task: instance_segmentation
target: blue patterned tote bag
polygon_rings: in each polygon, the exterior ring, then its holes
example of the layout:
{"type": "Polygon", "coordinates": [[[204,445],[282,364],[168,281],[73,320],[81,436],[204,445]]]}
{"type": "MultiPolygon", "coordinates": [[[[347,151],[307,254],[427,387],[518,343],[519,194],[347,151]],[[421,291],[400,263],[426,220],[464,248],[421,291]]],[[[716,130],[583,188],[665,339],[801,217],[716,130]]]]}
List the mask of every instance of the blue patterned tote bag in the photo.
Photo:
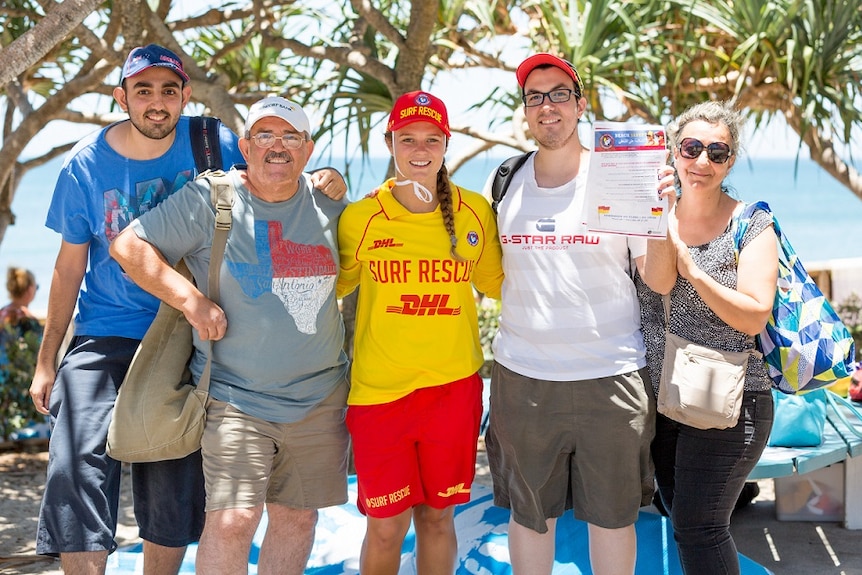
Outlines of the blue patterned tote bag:
{"type": "Polygon", "coordinates": [[[852,373],[854,369],[855,347],[853,338],[829,302],[805,269],[791,245],[782,232],[778,222],[765,202],[756,202],[746,206],[739,217],[734,219],[735,232],[734,236],[737,249],[755,210],[760,209],[770,213],[779,245],[779,264],[778,283],[772,313],[763,332],[756,337],[758,347],[763,354],[774,387],[785,393],[793,394],[830,385],[852,373]]]}

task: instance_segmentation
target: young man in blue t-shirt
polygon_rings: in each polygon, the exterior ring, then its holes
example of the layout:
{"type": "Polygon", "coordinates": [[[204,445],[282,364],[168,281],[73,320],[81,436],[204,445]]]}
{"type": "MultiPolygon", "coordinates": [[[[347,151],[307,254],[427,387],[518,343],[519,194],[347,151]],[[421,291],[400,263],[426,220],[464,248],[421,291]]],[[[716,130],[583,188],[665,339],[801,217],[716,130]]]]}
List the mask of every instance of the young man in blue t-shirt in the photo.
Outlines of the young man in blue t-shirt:
{"type": "MultiPolygon", "coordinates": [[[[63,235],[50,291],[44,338],[30,392],[38,411],[51,415],[53,427],[46,484],[37,532],[37,553],[60,556],[64,571],[71,573],[105,573],[107,553],[114,551],[121,464],[105,454],[107,431],[117,392],[137,346],[154,317],[160,301],[134,284],[108,253],[109,244],[132,220],[153,208],[197,175],[189,130],[189,117],[180,115],[191,94],[189,79],[177,54],[153,44],[132,50],[122,70],[121,85],[113,90],[114,99],[130,117],[82,139],[66,158],[60,173],[45,225],[63,235]],[[57,369],[54,362],[78,301],[70,349],[57,369]]],[[[144,573],[177,573],[187,545],[199,539],[203,526],[204,489],[199,451],[183,459],[132,465],[135,514],[144,543],[144,573]]],[[[224,168],[243,161],[234,134],[222,126],[219,135],[224,168]]],[[[343,180],[327,172],[321,176],[327,193],[339,196],[345,192],[343,180]]]]}

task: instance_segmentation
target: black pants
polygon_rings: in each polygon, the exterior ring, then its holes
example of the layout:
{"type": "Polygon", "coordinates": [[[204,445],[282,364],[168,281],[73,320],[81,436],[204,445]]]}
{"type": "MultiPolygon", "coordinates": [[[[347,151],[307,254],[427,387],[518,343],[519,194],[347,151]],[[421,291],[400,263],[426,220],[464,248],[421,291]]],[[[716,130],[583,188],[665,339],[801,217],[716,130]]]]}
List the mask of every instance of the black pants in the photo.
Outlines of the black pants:
{"type": "Polygon", "coordinates": [[[773,419],[773,404],[771,391],[745,392],[739,421],[735,427],[722,430],[702,430],[683,425],[659,415],[656,424],[656,435],[652,444],[652,454],[656,469],[656,478],[662,502],[670,515],[684,573],[688,575],[737,575],[740,571],[737,550],[729,529],[731,515],[748,476],[757,463],[767,442],[773,419]]]}

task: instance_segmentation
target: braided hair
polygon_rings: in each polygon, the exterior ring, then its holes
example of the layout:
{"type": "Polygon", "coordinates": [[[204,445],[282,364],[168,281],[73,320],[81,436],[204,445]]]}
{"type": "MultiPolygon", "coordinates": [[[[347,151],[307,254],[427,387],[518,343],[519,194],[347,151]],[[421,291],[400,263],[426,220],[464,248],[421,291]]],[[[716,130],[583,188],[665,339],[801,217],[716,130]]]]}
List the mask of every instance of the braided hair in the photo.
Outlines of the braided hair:
{"type": "Polygon", "coordinates": [[[455,229],[455,223],[451,184],[448,175],[448,170],[444,163],[438,172],[437,177],[437,195],[441,210],[445,227],[449,236],[451,244],[450,253],[451,257],[457,261],[462,262],[466,260],[457,251],[457,237],[455,229]]]}

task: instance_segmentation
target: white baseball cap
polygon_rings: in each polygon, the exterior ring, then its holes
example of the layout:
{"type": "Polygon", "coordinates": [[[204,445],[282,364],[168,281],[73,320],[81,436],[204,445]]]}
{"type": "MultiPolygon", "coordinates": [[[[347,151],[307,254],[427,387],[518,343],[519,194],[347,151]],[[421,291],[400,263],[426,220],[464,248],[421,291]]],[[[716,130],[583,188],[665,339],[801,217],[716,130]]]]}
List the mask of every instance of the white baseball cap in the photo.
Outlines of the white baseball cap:
{"type": "Polygon", "coordinates": [[[301,107],[297,104],[282,97],[272,96],[263,99],[253,104],[250,108],[246,120],[244,128],[245,132],[249,133],[254,124],[261,119],[268,117],[277,117],[283,119],[299,132],[304,132],[311,135],[310,124],[307,116],[301,107]]]}

